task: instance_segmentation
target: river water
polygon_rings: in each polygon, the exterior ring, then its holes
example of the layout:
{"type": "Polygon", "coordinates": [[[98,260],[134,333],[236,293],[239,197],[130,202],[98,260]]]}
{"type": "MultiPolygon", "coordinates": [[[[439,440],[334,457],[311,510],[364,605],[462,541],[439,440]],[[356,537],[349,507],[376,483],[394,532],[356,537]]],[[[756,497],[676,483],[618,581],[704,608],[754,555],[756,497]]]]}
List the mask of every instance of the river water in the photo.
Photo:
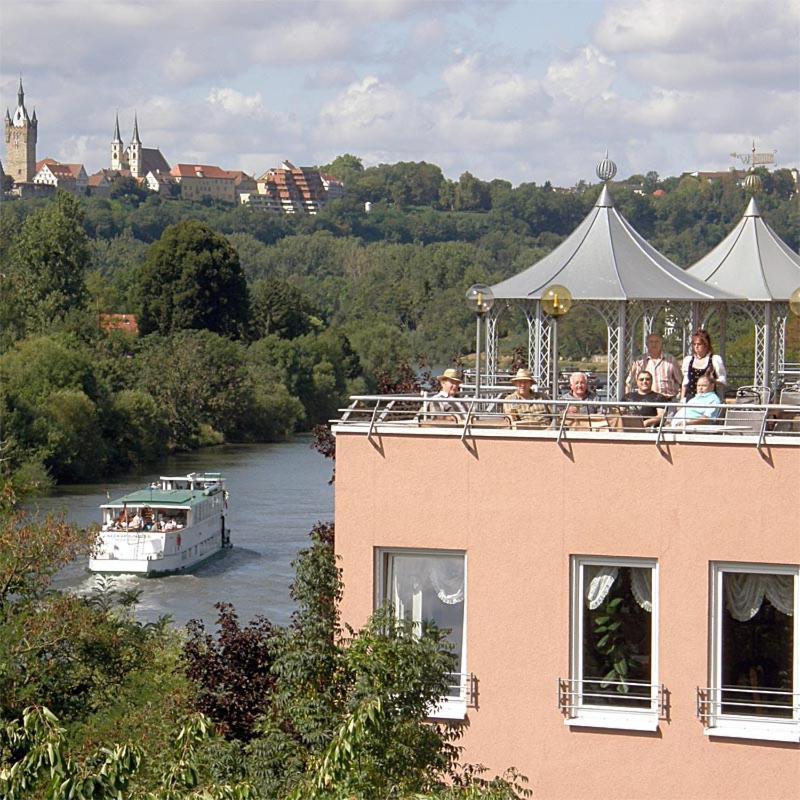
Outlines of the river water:
{"type": "MultiPolygon", "coordinates": [[[[179,627],[192,618],[202,619],[209,631],[216,623],[215,602],[226,601],[234,605],[242,624],[261,613],[274,623],[286,624],[294,607],[288,593],[294,571],[290,565],[298,552],[309,544],[308,534],[315,522],[333,520],[333,487],[328,483],[333,464],[311,448],[311,437],[300,436],[289,442],[264,445],[227,445],[170,457],[147,472],[119,477],[99,484],[58,487],[55,494],[35,501],[41,511],[65,511],[68,520],[83,527],[100,520],[99,505],[106,502],[106,491],[114,498],[144,487],[161,475],[184,475],[190,472],[222,471],[230,494],[228,519],[233,547],[194,569],[191,573],[150,579],[127,575],[115,578],[119,588],[136,588],[142,592],[136,615],[141,621],[152,621],[167,613],[179,627]]],[[[56,577],[56,587],[81,592],[89,590],[96,580],[83,561],[70,564],[56,577]]]]}

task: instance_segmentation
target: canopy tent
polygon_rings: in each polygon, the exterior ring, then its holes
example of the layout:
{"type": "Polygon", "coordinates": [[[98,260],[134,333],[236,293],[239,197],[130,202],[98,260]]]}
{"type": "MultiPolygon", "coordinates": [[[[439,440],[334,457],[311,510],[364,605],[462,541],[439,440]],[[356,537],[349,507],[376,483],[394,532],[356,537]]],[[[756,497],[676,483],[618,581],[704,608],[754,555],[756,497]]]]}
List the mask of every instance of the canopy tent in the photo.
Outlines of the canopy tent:
{"type": "MultiPolygon", "coordinates": [[[[762,218],[755,197],[751,197],[743,216],[728,236],[710,252],[687,270],[689,275],[705,282],[708,286],[742,295],[746,302],[736,304],[751,317],[755,328],[754,365],[754,385],[769,386],[774,390],[786,373],[786,327],[789,311],[788,300],[800,286],[800,256],[789,248],[762,218]]],[[[747,178],[748,188],[756,192],[760,182],[752,175],[747,178]]]]}
{"type": "MultiPolygon", "coordinates": [[[[617,209],[606,182],[592,210],[567,239],[541,260],[514,276],[491,286],[494,297],[507,303],[496,303],[486,325],[487,373],[494,375],[497,364],[497,321],[503,310],[513,303],[521,305],[528,324],[528,361],[540,390],[546,387],[554,397],[557,393],[557,320],[545,316],[541,303],[545,289],[555,283],[568,288],[574,300],[595,309],[606,322],[608,350],[608,397],[622,396],[627,363],[632,359],[637,340],[637,329],[640,322],[642,338],[651,332],[656,313],[667,308],[671,319],[683,328],[685,338],[699,322],[701,304],[726,303],[738,299],[736,293],[706,283],[681,269],[642,238],[617,209]]],[[[597,168],[597,175],[607,182],[616,174],[616,165],[606,158],[597,168]]]]}

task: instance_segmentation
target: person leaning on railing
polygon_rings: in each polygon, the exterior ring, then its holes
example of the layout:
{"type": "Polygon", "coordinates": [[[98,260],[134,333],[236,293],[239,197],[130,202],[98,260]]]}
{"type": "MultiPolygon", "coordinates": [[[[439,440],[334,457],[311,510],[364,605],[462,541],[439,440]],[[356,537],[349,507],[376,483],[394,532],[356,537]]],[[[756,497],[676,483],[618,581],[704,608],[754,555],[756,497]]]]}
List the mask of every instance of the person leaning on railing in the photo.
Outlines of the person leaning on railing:
{"type": "MultiPolygon", "coordinates": [[[[527,403],[503,402],[503,413],[508,416],[515,425],[519,423],[525,426],[536,427],[546,427],[550,422],[550,415],[546,404],[531,402],[527,403]]],[[[520,368],[511,380],[515,387],[514,391],[504,397],[505,401],[531,401],[537,398],[533,391],[533,377],[529,369],[520,368]]]]}
{"type": "Polygon", "coordinates": [[[707,375],[703,375],[697,379],[696,387],[697,393],[678,409],[672,420],[672,427],[679,427],[712,423],[719,417],[722,408],[717,407],[721,401],[716,391],[716,384],[713,378],[707,375]]]}

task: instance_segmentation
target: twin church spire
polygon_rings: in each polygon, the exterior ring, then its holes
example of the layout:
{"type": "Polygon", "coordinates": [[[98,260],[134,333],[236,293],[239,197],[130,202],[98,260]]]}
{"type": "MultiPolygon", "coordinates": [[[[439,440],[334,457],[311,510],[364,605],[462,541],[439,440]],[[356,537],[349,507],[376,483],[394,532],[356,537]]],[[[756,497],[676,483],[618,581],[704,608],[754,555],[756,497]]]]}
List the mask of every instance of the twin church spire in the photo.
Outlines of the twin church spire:
{"type": "Polygon", "coordinates": [[[138,117],[135,113],[133,132],[131,142],[126,149],[123,144],[120,133],[118,111],[115,117],[114,135],[111,144],[111,170],[129,170],[132,177],[137,178],[143,177],[142,150],[142,144],[138,127],[138,117]]]}

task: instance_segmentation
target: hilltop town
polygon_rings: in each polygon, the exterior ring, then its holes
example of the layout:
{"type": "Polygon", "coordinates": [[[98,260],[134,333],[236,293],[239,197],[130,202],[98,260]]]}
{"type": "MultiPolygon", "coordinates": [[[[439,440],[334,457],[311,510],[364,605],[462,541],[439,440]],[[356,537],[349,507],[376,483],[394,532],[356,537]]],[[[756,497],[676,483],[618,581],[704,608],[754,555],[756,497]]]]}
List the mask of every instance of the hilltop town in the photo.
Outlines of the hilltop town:
{"type": "Polygon", "coordinates": [[[125,145],[120,133],[119,114],[115,118],[113,135],[110,142],[108,167],[89,175],[81,163],[62,163],[48,156],[38,161],[36,152],[39,122],[35,110],[30,116],[26,108],[23,84],[20,77],[16,109],[13,114],[7,108],[5,122],[6,161],[0,167],[4,192],[10,197],[45,196],[61,189],[72,194],[108,196],[115,181],[127,179],[150,191],[168,198],[191,200],[208,200],[247,205],[272,212],[315,214],[328,202],[344,195],[344,183],[313,168],[298,167],[286,159],[279,167],[269,167],[257,178],[241,170],[229,170],[216,165],[189,163],[170,164],[158,148],[146,147],[140,135],[138,117],[134,115],[133,128],[129,144],[125,145]]]}
{"type": "MultiPolygon", "coordinates": [[[[46,196],[60,189],[76,195],[109,196],[114,185],[125,181],[164,198],[192,201],[213,201],[283,214],[317,214],[328,202],[345,196],[345,182],[314,167],[299,167],[288,160],[268,168],[257,178],[241,170],[230,170],[216,165],[179,162],[171,165],[160,149],[145,146],[140,134],[138,117],[135,113],[129,144],[124,144],[117,112],[109,148],[109,166],[89,175],[81,163],[62,163],[50,157],[37,160],[38,119],[35,110],[31,116],[26,109],[23,85],[20,77],[17,107],[13,114],[7,108],[5,120],[6,160],[0,167],[4,195],[7,199],[46,196]]],[[[683,173],[713,182],[732,177],[742,184],[748,171],[731,168],[726,171],[696,171],[683,173]]],[[[774,153],[756,153],[754,142],[752,154],[733,154],[749,169],[774,165],[774,153]]],[[[648,187],[644,181],[636,190],[637,194],[651,193],[657,197],[664,194],[663,188],[648,187]]],[[[800,174],[797,168],[790,168],[789,172],[797,190],[800,174]]],[[[556,190],[574,192],[577,187],[556,190]]],[[[450,203],[451,208],[457,210],[458,203],[450,203]]],[[[486,204],[478,203],[477,211],[486,204]]]]}

